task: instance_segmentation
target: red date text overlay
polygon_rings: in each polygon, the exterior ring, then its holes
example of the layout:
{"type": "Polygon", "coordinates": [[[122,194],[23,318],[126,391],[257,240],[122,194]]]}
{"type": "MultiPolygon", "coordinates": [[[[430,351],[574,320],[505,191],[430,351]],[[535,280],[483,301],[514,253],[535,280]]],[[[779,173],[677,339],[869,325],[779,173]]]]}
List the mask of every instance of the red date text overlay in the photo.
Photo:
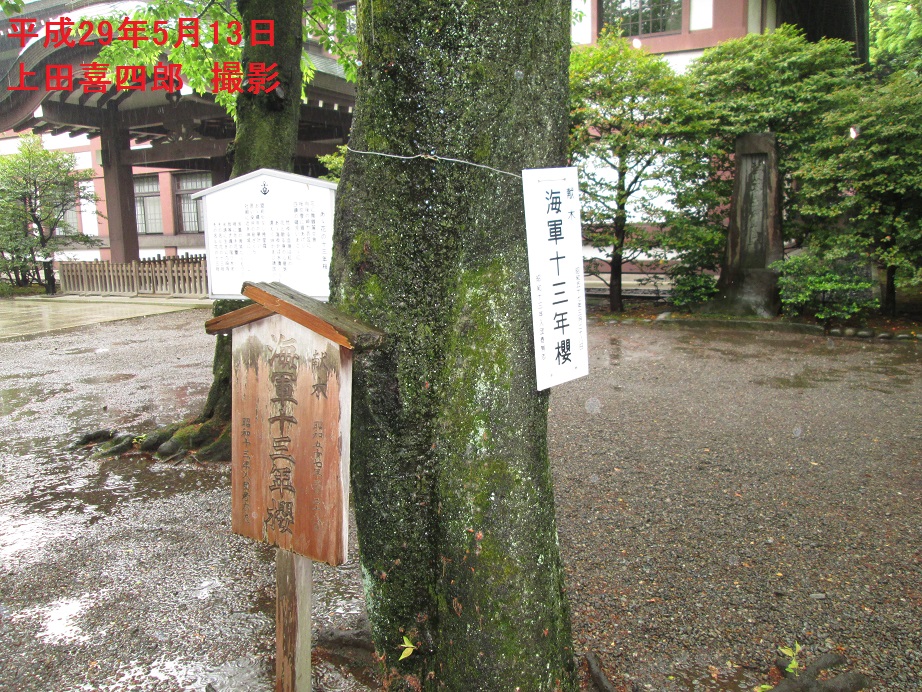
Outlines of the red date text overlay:
{"type": "MultiPolygon", "coordinates": [[[[243,25],[238,21],[215,22],[205,25],[196,18],[180,17],[171,27],[167,20],[137,20],[126,17],[116,26],[108,20],[74,22],[69,17],[44,22],[39,31],[39,22],[33,18],[11,18],[8,38],[19,41],[23,48],[33,39],[42,39],[44,47],[108,46],[114,41],[128,41],[136,48],[143,42],[149,41],[158,46],[178,46],[199,47],[203,39],[214,45],[225,40],[229,45],[239,45],[243,39],[243,25]]],[[[45,91],[81,91],[85,93],[104,93],[114,86],[116,91],[152,91],[179,92],[184,85],[181,75],[182,64],[161,62],[149,68],[142,65],[111,65],[94,61],[76,66],[68,64],[47,64],[44,69],[45,91]]],[[[253,94],[268,93],[279,87],[277,64],[248,63],[245,71],[241,62],[214,62],[212,69],[212,92],[240,93],[245,91],[253,94]]],[[[274,20],[252,20],[250,24],[250,41],[252,45],[274,45],[274,20]]],[[[18,65],[18,83],[7,88],[11,91],[38,91],[38,74],[28,70],[22,61],[18,65]]]]}

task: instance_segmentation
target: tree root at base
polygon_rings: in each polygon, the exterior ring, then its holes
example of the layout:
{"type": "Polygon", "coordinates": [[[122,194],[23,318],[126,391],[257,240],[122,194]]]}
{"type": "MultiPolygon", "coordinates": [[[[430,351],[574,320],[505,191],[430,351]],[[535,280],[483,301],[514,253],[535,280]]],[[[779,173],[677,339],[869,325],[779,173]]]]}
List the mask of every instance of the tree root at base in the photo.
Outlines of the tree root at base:
{"type": "Polygon", "coordinates": [[[592,652],[587,652],[585,656],[588,666],[591,679],[593,683],[600,692],[617,692],[616,688],[607,678],[602,670],[601,664],[596,654],[592,652]]]}

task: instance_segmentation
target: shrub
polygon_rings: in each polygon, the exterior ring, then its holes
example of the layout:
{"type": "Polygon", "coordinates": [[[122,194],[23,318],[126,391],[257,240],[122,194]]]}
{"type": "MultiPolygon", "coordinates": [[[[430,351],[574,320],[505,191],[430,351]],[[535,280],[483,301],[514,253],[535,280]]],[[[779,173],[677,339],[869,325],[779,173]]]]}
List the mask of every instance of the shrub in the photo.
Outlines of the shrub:
{"type": "Polygon", "coordinates": [[[696,304],[704,303],[714,297],[718,293],[716,278],[709,274],[701,273],[690,267],[679,266],[670,272],[672,283],[670,295],[670,301],[675,307],[686,308],[696,304]]]}
{"type": "Polygon", "coordinates": [[[780,272],[778,283],[783,310],[786,315],[812,315],[827,325],[836,320],[846,321],[878,306],[878,300],[872,296],[873,283],[868,270],[868,260],[852,256],[846,256],[835,250],[824,252],[813,249],[807,249],[802,252],[772,264],[771,268],[780,272]]]}

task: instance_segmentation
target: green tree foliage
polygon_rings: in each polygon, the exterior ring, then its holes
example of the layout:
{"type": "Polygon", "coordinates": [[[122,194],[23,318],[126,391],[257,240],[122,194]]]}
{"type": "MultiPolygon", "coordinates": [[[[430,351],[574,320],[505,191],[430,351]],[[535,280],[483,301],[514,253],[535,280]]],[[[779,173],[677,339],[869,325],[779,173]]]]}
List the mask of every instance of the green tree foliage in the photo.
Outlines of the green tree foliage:
{"type": "Polygon", "coordinates": [[[887,270],[884,310],[891,315],[895,309],[895,284],[899,275],[909,281],[922,281],[922,118],[922,79],[911,72],[895,73],[882,84],[868,78],[838,93],[838,105],[824,116],[825,135],[811,143],[795,176],[801,184],[802,212],[826,221],[815,233],[818,242],[841,243],[843,238],[852,238],[853,252],[863,252],[887,270]]]}
{"type": "Polygon", "coordinates": [[[28,135],[21,138],[18,153],[0,158],[0,269],[15,283],[21,285],[35,279],[51,294],[55,293],[54,252],[75,244],[91,246],[99,243],[97,238],[78,233],[76,229],[68,227],[65,217],[84,203],[96,203],[97,197],[85,184],[93,181],[92,169],[77,170],[74,154],[45,150],[40,136],[28,135]]]}
{"type": "Polygon", "coordinates": [[[327,168],[328,172],[326,175],[321,175],[321,179],[333,182],[338,183],[342,174],[342,170],[344,165],[346,152],[348,148],[347,145],[340,145],[334,153],[327,155],[318,156],[318,160],[327,168]]]}
{"type": "Polygon", "coordinates": [[[922,72],[922,4],[915,0],[871,0],[870,31],[870,60],[876,71],[882,74],[888,74],[907,69],[918,73],[922,72]]]}
{"type": "Polygon", "coordinates": [[[720,159],[712,163],[714,173],[718,174],[733,170],[731,162],[737,136],[748,133],[771,132],[778,137],[782,170],[788,182],[787,197],[791,199],[790,173],[796,166],[796,157],[805,145],[816,138],[823,114],[835,105],[835,92],[850,85],[856,74],[852,45],[843,41],[826,39],[816,42],[808,41],[801,30],[785,24],[772,33],[750,35],[725,42],[707,50],[693,64],[688,73],[693,99],[700,107],[689,114],[694,118],[707,124],[709,138],[716,142],[720,159]]]}
{"type": "MultiPolygon", "coordinates": [[[[188,40],[174,46],[172,41],[160,47],[153,41],[140,41],[136,47],[129,41],[114,41],[100,52],[100,61],[112,65],[143,65],[151,67],[162,61],[182,65],[182,73],[190,88],[199,94],[214,93],[214,63],[239,62],[244,61],[243,50],[250,40],[237,42],[231,23],[237,22],[249,33],[249,19],[272,19],[271,3],[258,0],[237,0],[233,2],[193,2],[189,0],[159,0],[141,6],[131,14],[131,19],[145,20],[150,28],[159,21],[171,37],[175,37],[178,17],[199,18],[202,29],[202,44],[195,46],[188,40]],[[218,24],[219,42],[213,42],[213,24],[218,24]]],[[[300,42],[303,25],[309,35],[325,49],[337,56],[344,68],[348,80],[355,80],[355,56],[354,11],[341,11],[332,0],[315,0],[302,6],[302,21],[289,21],[275,26],[276,41],[283,43],[296,33],[300,42]]],[[[238,104],[237,93],[219,90],[213,97],[232,115],[236,115],[238,104]]],[[[311,82],[314,72],[314,66],[308,51],[302,51],[300,62],[304,85],[311,82]]],[[[273,47],[266,47],[265,51],[250,54],[246,59],[263,63],[273,47]]],[[[124,16],[115,14],[110,19],[116,27],[124,16]]],[[[300,84],[297,93],[300,101],[300,84]]]]}
{"type": "MultiPolygon", "coordinates": [[[[622,311],[621,280],[621,263],[634,260],[652,244],[649,227],[638,222],[647,206],[662,195],[662,184],[671,174],[670,159],[686,141],[678,137],[677,115],[685,106],[684,82],[673,71],[664,58],[633,47],[627,40],[610,31],[603,31],[596,45],[575,47],[572,52],[570,66],[570,149],[572,161],[579,167],[583,200],[584,239],[595,247],[612,270],[608,281],[610,310],[622,311]]],[[[601,277],[597,261],[589,266],[589,271],[601,277]]]]}
{"type": "Polygon", "coordinates": [[[777,136],[780,168],[783,180],[783,204],[786,238],[801,237],[806,229],[797,213],[797,190],[794,173],[806,148],[824,134],[823,115],[836,105],[836,92],[849,86],[857,72],[850,44],[837,40],[808,41],[799,29],[786,25],[771,33],[750,35],[723,43],[705,51],[686,74],[691,86],[691,106],[684,112],[689,123],[697,124],[696,145],[682,161],[676,177],[675,209],[666,216],[669,230],[665,245],[680,253],[680,266],[714,270],[719,264],[723,244],[712,240],[725,237],[725,226],[733,185],[733,159],[736,137],[746,133],[771,132],[777,136]],[[692,245],[687,235],[709,240],[704,246],[718,254],[698,253],[684,254],[692,245]]]}
{"type": "Polygon", "coordinates": [[[24,5],[23,0],[2,0],[0,3],[0,10],[8,16],[15,15],[21,12],[24,5]]]}

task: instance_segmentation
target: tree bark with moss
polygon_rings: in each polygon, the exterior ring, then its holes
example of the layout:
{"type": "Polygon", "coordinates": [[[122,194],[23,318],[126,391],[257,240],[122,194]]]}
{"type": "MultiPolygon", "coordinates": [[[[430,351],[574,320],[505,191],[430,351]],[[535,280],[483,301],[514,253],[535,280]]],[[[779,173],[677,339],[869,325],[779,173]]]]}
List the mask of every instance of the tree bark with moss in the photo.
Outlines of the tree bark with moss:
{"type": "MultiPolygon", "coordinates": [[[[242,57],[244,68],[251,62],[277,65],[279,88],[267,93],[253,94],[245,91],[238,96],[236,134],[231,153],[233,160],[232,179],[264,167],[291,172],[297,143],[297,131],[302,89],[301,57],[303,44],[302,19],[302,3],[296,0],[237,0],[245,31],[246,46],[242,57]],[[249,32],[252,20],[273,20],[276,28],[274,45],[251,45],[249,32]]],[[[198,456],[202,459],[230,460],[231,377],[230,336],[218,336],[213,363],[214,379],[203,411],[190,428],[182,428],[172,438],[173,444],[165,450],[167,454],[180,447],[199,448],[198,456]]],[[[217,316],[241,307],[242,301],[221,300],[214,303],[213,314],[217,316]]]]}
{"type": "Polygon", "coordinates": [[[536,391],[522,188],[516,176],[442,158],[391,159],[377,154],[452,158],[509,172],[565,164],[568,110],[569,3],[564,0],[512,0],[496,4],[455,0],[384,0],[359,3],[359,84],[352,134],[337,197],[331,302],[388,333],[387,347],[356,358],[353,408],[352,481],[367,609],[389,689],[550,690],[575,688],[570,629],[557,536],[546,440],[548,393],[536,391]]]}

